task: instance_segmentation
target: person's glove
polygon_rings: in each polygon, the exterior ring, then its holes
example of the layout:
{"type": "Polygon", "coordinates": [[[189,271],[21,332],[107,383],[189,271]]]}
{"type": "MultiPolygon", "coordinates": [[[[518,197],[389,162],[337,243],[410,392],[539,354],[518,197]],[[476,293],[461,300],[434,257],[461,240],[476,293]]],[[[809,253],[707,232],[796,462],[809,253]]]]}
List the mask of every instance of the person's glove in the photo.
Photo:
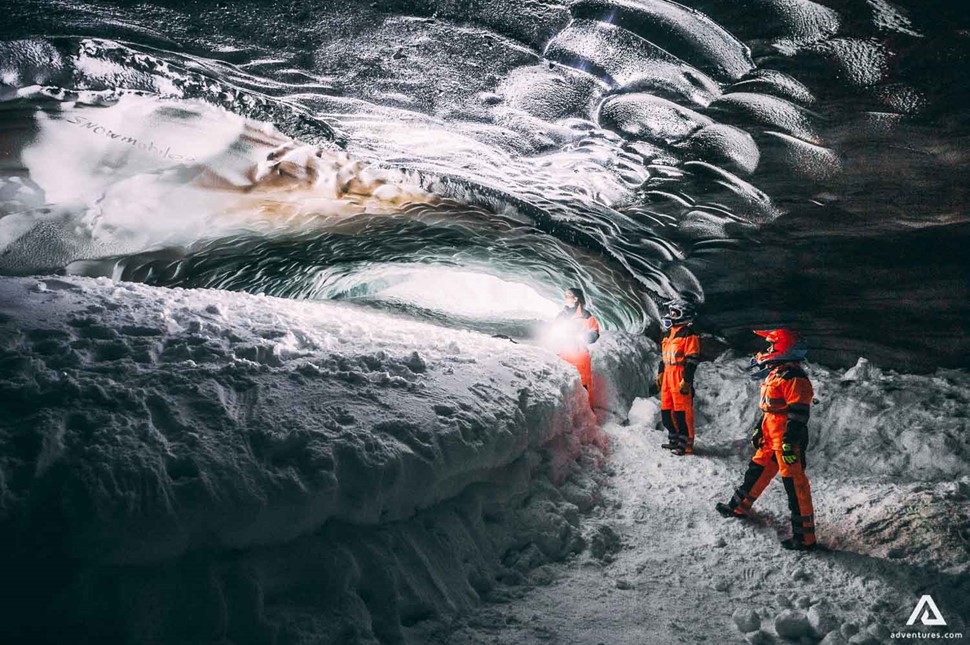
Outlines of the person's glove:
{"type": "Polygon", "coordinates": [[[783,444],[786,443],[798,447],[803,451],[807,449],[808,439],[808,433],[807,426],[801,422],[789,421],[782,439],[783,444]]]}
{"type": "Polygon", "coordinates": [[[679,383],[679,390],[680,394],[685,395],[689,394],[691,391],[691,385],[687,383],[684,379],[681,379],[679,383]]]}
{"type": "Polygon", "coordinates": [[[756,449],[760,448],[763,444],[763,431],[760,423],[755,429],[754,433],[752,434],[751,439],[752,446],[756,449]]]}
{"type": "Polygon", "coordinates": [[[659,391],[662,387],[663,377],[663,373],[659,373],[661,374],[658,374],[655,380],[656,385],[659,391]]]}
{"type": "Polygon", "coordinates": [[[787,464],[793,464],[798,458],[795,452],[795,447],[790,443],[782,443],[782,460],[787,464]]]}

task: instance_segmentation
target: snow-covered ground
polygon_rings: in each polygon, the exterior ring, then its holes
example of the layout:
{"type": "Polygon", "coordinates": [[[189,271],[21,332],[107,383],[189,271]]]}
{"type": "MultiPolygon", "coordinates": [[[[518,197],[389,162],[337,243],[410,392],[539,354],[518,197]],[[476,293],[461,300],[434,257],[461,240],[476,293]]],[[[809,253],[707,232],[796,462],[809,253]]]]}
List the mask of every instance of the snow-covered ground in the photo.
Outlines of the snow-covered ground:
{"type": "Polygon", "coordinates": [[[769,642],[786,633],[794,642],[883,643],[902,629],[921,594],[932,594],[949,625],[936,631],[966,632],[970,605],[970,375],[960,370],[919,376],[880,371],[864,362],[845,372],[810,366],[818,400],[813,410],[809,462],[823,552],[796,555],[779,549],[788,513],[780,483],[768,487],[751,522],[723,521],[712,509],[741,480],[758,389],[730,355],[702,365],[698,373],[698,450],[694,458],[678,458],[661,449],[656,398],[645,398],[658,357],[651,341],[609,332],[593,347],[595,416],[590,412],[575,370],[542,348],[333,303],[301,302],[219,291],[164,289],[91,278],[0,279],[0,558],[5,596],[0,640],[130,642],[693,643],[769,642]]]}
{"type": "Polygon", "coordinates": [[[515,645],[538,642],[631,644],[706,643],[891,643],[896,632],[960,633],[946,642],[970,641],[970,420],[970,374],[945,370],[928,377],[883,372],[863,362],[844,372],[811,366],[817,393],[808,459],[822,551],[803,555],[782,550],[777,540],[788,533],[788,509],[780,481],[772,483],[757,503],[752,521],[724,520],[712,510],[715,502],[728,500],[750,454],[747,438],[755,416],[758,386],[743,371],[747,361],[724,359],[702,364],[698,374],[698,445],[695,458],[676,457],[658,447],[667,434],[660,429],[657,399],[638,399],[631,410],[629,426],[607,425],[611,448],[605,504],[595,510],[587,528],[594,547],[549,571],[542,584],[524,590],[516,602],[487,607],[434,637],[454,645],[488,642],[515,645]],[[944,627],[907,626],[907,621],[923,594],[932,596],[948,624],[944,627]]]}

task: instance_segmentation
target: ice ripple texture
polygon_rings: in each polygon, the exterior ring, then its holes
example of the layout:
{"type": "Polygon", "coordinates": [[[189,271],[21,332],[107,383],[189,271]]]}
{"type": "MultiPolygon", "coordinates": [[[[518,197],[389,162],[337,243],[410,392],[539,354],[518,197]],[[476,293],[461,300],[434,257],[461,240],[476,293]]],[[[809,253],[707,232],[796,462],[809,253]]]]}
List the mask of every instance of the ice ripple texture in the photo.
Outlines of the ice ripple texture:
{"type": "Polygon", "coordinates": [[[942,4],[755,1],[580,0],[566,5],[501,2],[466,8],[451,3],[365,2],[341,8],[165,5],[143,12],[94,4],[75,6],[40,3],[44,12],[14,8],[0,47],[4,164],[0,180],[0,270],[10,275],[52,270],[139,280],[158,285],[216,287],[300,298],[373,297],[373,264],[415,263],[474,271],[529,285],[551,299],[568,283],[585,286],[607,326],[634,331],[654,327],[657,300],[679,293],[704,301],[703,324],[742,345],[752,326],[783,323],[802,327],[818,360],[849,365],[862,353],[882,364],[918,370],[966,364],[967,344],[965,169],[967,47],[960,16],[942,4]]]}

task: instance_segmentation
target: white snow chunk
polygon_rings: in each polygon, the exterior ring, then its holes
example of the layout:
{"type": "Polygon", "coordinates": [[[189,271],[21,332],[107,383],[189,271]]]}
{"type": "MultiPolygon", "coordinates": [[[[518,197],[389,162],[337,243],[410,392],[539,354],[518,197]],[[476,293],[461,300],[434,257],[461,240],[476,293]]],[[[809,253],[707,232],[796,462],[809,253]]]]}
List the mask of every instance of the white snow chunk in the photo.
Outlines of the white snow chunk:
{"type": "Polygon", "coordinates": [[[839,623],[832,607],[827,601],[821,601],[810,608],[807,615],[810,624],[817,637],[822,637],[839,628],[839,623]]]}
{"type": "Polygon", "coordinates": [[[800,611],[794,610],[787,610],[782,612],[775,618],[774,625],[776,631],[780,636],[794,640],[807,636],[811,636],[812,629],[806,614],[800,611]]]}
{"type": "Polygon", "coordinates": [[[841,378],[842,381],[864,381],[869,380],[873,372],[871,364],[866,358],[860,357],[858,360],[856,365],[846,371],[841,378]]]}
{"type": "Polygon", "coordinates": [[[756,632],[761,625],[761,619],[755,610],[743,607],[738,607],[731,616],[735,624],[742,633],[756,632]]]}
{"type": "Polygon", "coordinates": [[[659,404],[656,398],[638,398],[634,400],[628,415],[629,420],[632,425],[648,428],[655,428],[660,421],[660,409],[659,404]]]}

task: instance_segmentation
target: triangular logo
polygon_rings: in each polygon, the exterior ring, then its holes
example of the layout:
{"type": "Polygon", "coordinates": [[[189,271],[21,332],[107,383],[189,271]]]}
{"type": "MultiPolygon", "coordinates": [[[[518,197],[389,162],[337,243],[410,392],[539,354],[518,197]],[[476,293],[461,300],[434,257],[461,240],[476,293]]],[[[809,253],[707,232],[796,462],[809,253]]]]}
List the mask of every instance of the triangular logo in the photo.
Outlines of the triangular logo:
{"type": "Polygon", "coordinates": [[[914,625],[918,618],[924,626],[945,626],[946,622],[938,608],[930,595],[923,595],[918,602],[907,622],[909,626],[914,625]]]}

